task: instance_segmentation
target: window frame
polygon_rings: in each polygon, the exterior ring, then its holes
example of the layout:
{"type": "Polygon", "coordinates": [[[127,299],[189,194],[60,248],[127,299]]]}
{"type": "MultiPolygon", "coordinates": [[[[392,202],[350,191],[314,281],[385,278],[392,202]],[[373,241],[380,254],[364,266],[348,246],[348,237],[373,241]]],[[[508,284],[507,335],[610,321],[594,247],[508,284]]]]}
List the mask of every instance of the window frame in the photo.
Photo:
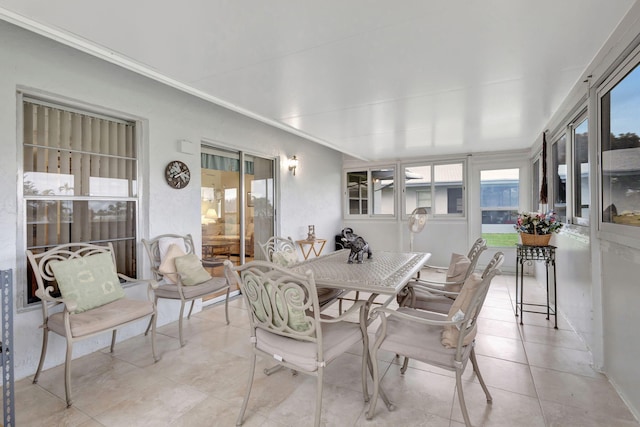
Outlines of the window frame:
{"type": "MultiPolygon", "coordinates": [[[[29,301],[28,261],[26,257],[27,241],[27,213],[26,205],[29,200],[48,200],[60,202],[131,202],[134,208],[134,217],[131,221],[135,229],[132,238],[134,242],[133,248],[135,271],[135,277],[140,277],[143,270],[142,259],[138,246],[140,230],[145,227],[144,215],[140,215],[144,198],[141,167],[144,157],[142,149],[143,143],[144,128],[147,124],[143,119],[128,114],[60,96],[30,89],[18,87],[16,94],[16,112],[17,124],[16,128],[17,177],[16,183],[17,209],[17,218],[16,273],[18,277],[23,277],[22,286],[17,289],[17,307],[19,311],[27,311],[36,309],[41,305],[40,301],[29,301]],[[77,113],[111,121],[131,123],[133,127],[132,134],[135,155],[134,159],[135,165],[135,178],[136,193],[127,197],[107,196],[44,196],[27,197],[24,192],[24,155],[25,151],[24,140],[24,106],[26,101],[73,113],[77,113]]],[[[91,242],[96,243],[122,240],[117,238],[91,242]]]]}
{"type": "MultiPolygon", "coordinates": [[[[397,219],[398,207],[397,197],[398,193],[398,166],[395,164],[382,164],[382,165],[359,167],[352,167],[343,169],[343,200],[344,206],[343,213],[344,219],[397,219]],[[373,183],[373,172],[384,169],[392,169],[394,182],[392,199],[393,207],[393,214],[383,213],[377,214],[373,212],[374,208],[373,196],[374,192],[373,183]],[[350,197],[348,185],[348,174],[359,172],[366,172],[367,176],[367,193],[365,197],[359,197],[358,200],[367,200],[367,213],[352,214],[350,211],[350,197]]],[[[362,210],[360,204],[360,212],[362,210]]]]}
{"type": "Polygon", "coordinates": [[[571,189],[571,200],[567,199],[567,207],[572,209],[567,213],[568,222],[575,225],[584,226],[589,226],[590,222],[589,216],[583,218],[581,215],[582,206],[578,206],[578,202],[586,200],[589,204],[588,208],[591,212],[591,193],[593,186],[593,181],[591,175],[591,162],[594,160],[591,158],[590,147],[591,134],[589,132],[589,117],[587,108],[585,108],[568,124],[570,135],[569,153],[571,160],[571,167],[568,167],[569,170],[567,179],[571,179],[570,185],[571,189]],[[582,196],[582,191],[581,180],[578,180],[578,175],[581,170],[581,164],[579,163],[576,134],[575,130],[586,122],[587,126],[587,148],[588,164],[587,177],[590,191],[586,194],[586,198],[582,196]],[[578,200],[578,195],[581,195],[580,200],[578,200]]]}
{"type": "MultiPolygon", "coordinates": [[[[540,150],[531,158],[529,167],[531,168],[531,190],[532,192],[531,196],[530,205],[536,211],[540,209],[541,202],[540,202],[542,186],[543,170],[542,164],[543,160],[542,155],[542,151],[540,150]]],[[[547,207],[548,205],[548,181],[547,183],[547,207]]]]}
{"type": "MultiPolygon", "coordinates": [[[[399,173],[404,175],[404,170],[417,167],[430,166],[431,177],[429,185],[431,190],[431,211],[428,216],[433,219],[444,219],[467,220],[468,204],[467,184],[468,180],[467,169],[467,159],[461,159],[456,159],[439,160],[405,163],[401,163],[398,167],[399,173]],[[447,165],[453,164],[460,164],[462,169],[462,199],[463,213],[457,213],[435,214],[435,204],[436,200],[435,195],[435,172],[436,166],[447,165]]],[[[401,214],[403,220],[408,220],[411,212],[407,212],[407,196],[406,179],[401,179],[401,214]]]]}
{"type": "MultiPolygon", "coordinates": [[[[603,210],[604,206],[603,193],[602,135],[603,129],[603,122],[602,99],[608,93],[631,72],[640,65],[640,45],[634,49],[632,53],[614,69],[611,73],[598,87],[596,91],[595,101],[596,105],[596,121],[597,159],[593,159],[597,162],[597,180],[596,184],[597,192],[597,212],[598,236],[607,240],[631,246],[640,249],[640,227],[626,225],[603,221],[603,210]]],[[[594,206],[590,207],[593,211],[594,206]]]]}
{"type": "Polygon", "coordinates": [[[548,188],[550,188],[548,200],[550,209],[554,211],[558,216],[559,221],[566,223],[570,216],[571,198],[571,191],[570,162],[567,160],[571,158],[569,154],[570,141],[566,126],[563,126],[554,136],[551,140],[550,149],[551,161],[551,174],[547,177],[548,181],[548,188]],[[558,145],[564,137],[565,180],[564,187],[565,194],[563,203],[558,202],[559,192],[559,181],[555,175],[559,166],[556,153],[561,153],[557,149],[558,145]],[[564,207],[564,215],[560,215],[558,211],[558,207],[564,207]]]}

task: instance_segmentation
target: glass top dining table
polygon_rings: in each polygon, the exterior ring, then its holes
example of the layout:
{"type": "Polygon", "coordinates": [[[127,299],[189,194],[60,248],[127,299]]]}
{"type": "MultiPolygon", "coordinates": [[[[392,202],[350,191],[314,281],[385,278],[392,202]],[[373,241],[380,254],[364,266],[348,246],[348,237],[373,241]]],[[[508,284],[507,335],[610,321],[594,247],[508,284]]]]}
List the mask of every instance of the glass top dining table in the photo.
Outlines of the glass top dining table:
{"type": "Polygon", "coordinates": [[[424,265],[430,257],[430,253],[375,251],[371,259],[365,258],[362,263],[348,263],[348,257],[351,250],[345,249],[304,261],[290,268],[297,273],[304,273],[309,270],[313,272],[316,284],[320,287],[326,287],[393,296],[397,294],[407,283],[424,265]]]}

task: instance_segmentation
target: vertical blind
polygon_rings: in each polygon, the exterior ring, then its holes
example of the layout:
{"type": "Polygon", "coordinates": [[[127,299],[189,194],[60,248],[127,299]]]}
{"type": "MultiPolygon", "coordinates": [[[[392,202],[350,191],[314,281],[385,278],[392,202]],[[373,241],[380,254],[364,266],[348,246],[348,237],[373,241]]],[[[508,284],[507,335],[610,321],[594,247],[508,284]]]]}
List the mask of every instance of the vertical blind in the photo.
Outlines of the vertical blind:
{"type": "Polygon", "coordinates": [[[23,144],[23,193],[25,204],[26,236],[27,248],[36,251],[60,244],[74,242],[113,243],[118,264],[118,271],[135,277],[136,247],[137,166],[134,123],[92,115],[26,99],[23,103],[23,121],[24,125],[23,144]]]}

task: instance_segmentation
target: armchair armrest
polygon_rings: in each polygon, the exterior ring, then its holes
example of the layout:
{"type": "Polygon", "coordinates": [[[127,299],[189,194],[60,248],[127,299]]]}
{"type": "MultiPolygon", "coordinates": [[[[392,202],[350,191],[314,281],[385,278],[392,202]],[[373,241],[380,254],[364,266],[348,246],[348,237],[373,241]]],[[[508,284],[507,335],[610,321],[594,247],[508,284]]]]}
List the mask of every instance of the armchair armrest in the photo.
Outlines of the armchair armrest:
{"type": "Polygon", "coordinates": [[[413,315],[406,312],[384,307],[377,307],[371,310],[370,317],[377,317],[383,313],[388,316],[382,316],[383,322],[386,321],[386,317],[397,317],[397,318],[422,324],[438,326],[453,325],[463,324],[463,320],[448,320],[447,314],[440,313],[421,310],[413,310],[416,312],[428,313],[429,315],[440,319],[433,319],[421,316],[413,315]]]}
{"type": "Polygon", "coordinates": [[[38,288],[35,293],[38,298],[40,298],[43,304],[51,303],[55,305],[59,304],[63,304],[66,311],[72,312],[77,309],[77,302],[73,299],[58,297],[54,297],[50,294],[53,290],[53,286],[49,286],[45,288],[45,292],[43,292],[38,288]]]}
{"type": "Polygon", "coordinates": [[[325,317],[321,318],[321,323],[335,323],[340,321],[344,321],[346,317],[358,310],[360,310],[360,316],[363,313],[361,309],[366,303],[368,301],[360,300],[356,300],[350,308],[342,313],[336,317],[325,317]]]}
{"type": "Polygon", "coordinates": [[[438,266],[426,264],[422,266],[424,267],[423,268],[434,270],[436,270],[441,273],[444,273],[448,271],[449,267],[447,266],[438,266]]]}
{"type": "Polygon", "coordinates": [[[444,289],[444,285],[464,285],[464,281],[450,282],[435,282],[423,280],[413,280],[406,286],[411,290],[417,290],[434,294],[448,296],[456,297],[460,292],[446,291],[444,289]]]}
{"type": "Polygon", "coordinates": [[[126,282],[134,284],[140,284],[147,283],[147,291],[148,297],[150,301],[154,301],[154,290],[158,289],[159,285],[157,280],[153,279],[137,279],[129,277],[122,273],[117,273],[118,277],[125,280],[126,282]]]}

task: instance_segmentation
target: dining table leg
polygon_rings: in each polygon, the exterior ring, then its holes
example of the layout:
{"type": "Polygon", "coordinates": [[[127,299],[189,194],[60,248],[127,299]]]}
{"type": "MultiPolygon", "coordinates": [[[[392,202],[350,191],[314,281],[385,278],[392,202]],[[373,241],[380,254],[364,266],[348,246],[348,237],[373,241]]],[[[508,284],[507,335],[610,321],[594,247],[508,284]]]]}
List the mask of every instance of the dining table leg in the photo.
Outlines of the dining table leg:
{"type": "MultiPolygon", "coordinates": [[[[363,314],[361,317],[361,322],[366,322],[365,329],[366,331],[369,324],[369,315],[370,309],[372,305],[378,294],[371,294],[366,303],[363,307],[363,314]]],[[[369,342],[368,333],[364,335],[363,340],[365,341],[364,346],[366,349],[367,353],[366,357],[368,370],[370,375],[372,379],[374,378],[373,369],[373,363],[378,361],[373,361],[371,357],[371,352],[369,349],[369,342]]],[[[378,388],[379,388],[378,392],[383,401],[387,407],[390,412],[396,408],[390,400],[389,400],[380,384],[379,384],[378,388]]],[[[367,396],[365,398],[365,402],[369,402],[370,398],[367,392],[367,396]]]]}

